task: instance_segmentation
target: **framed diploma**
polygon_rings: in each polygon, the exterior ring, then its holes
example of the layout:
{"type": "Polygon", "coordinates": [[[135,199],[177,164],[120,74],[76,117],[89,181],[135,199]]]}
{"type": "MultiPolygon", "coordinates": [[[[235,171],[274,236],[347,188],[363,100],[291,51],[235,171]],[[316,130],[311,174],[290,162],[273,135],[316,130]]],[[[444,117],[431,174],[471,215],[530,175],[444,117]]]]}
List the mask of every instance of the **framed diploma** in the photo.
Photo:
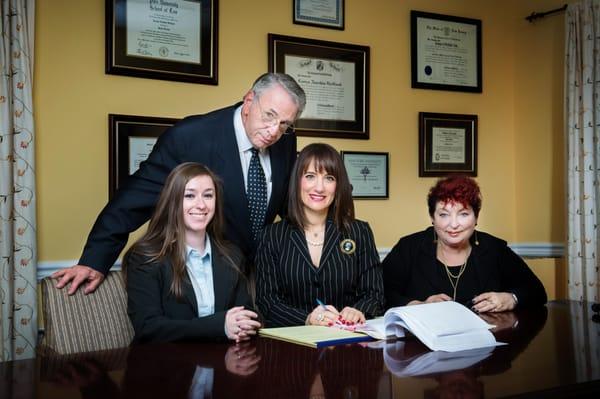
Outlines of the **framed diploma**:
{"type": "Polygon", "coordinates": [[[389,174],[389,154],[381,152],[364,152],[342,151],[341,154],[352,188],[352,196],[356,199],[385,199],[389,198],[388,190],[389,174]]]}
{"type": "Polygon", "coordinates": [[[163,132],[176,123],[180,119],[172,118],[148,117],[127,115],[109,114],[109,199],[112,198],[117,189],[121,186],[128,176],[134,173],[139,167],[140,163],[146,160],[158,138],[163,132]]]}
{"type": "Polygon", "coordinates": [[[482,93],[482,87],[481,20],[422,12],[412,10],[411,15],[411,65],[412,87],[416,88],[471,92],[482,93]]]}
{"type": "Polygon", "coordinates": [[[218,0],[106,0],[106,74],[113,74],[147,78],[217,85],[217,56],[218,42],[217,38],[218,0]]]}
{"type": "Polygon", "coordinates": [[[443,176],[453,173],[459,173],[471,176],[477,176],[477,131],[478,119],[477,115],[466,115],[419,112],[419,177],[443,176]]]}
{"type": "Polygon", "coordinates": [[[344,0],[293,0],[293,22],[296,24],[308,25],[334,29],[344,30],[344,0]]]}
{"type": "Polygon", "coordinates": [[[269,71],[290,74],[306,92],[307,102],[304,112],[295,124],[296,135],[305,136],[363,139],[369,139],[369,76],[370,48],[364,46],[269,34],[269,71]]]}

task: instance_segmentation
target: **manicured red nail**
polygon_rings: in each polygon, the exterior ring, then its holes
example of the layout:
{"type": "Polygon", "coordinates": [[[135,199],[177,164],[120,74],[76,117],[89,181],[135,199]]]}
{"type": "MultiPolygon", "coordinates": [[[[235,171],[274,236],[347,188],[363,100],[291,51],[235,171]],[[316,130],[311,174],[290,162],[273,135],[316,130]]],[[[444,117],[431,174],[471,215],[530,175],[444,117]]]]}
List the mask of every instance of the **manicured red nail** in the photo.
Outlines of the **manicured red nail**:
{"type": "Polygon", "coordinates": [[[334,324],[332,322],[328,322],[328,326],[332,327],[331,326],[334,324]]]}

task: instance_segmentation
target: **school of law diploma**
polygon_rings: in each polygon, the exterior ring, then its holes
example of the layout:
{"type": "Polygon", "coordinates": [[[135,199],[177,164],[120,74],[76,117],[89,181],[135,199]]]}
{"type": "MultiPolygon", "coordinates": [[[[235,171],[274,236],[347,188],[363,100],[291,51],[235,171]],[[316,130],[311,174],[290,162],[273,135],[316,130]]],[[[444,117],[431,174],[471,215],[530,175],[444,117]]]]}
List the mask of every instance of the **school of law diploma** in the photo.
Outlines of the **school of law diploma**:
{"type": "Polygon", "coordinates": [[[317,58],[310,58],[291,55],[285,55],[285,71],[296,80],[306,93],[307,101],[305,109],[300,119],[308,119],[346,121],[356,121],[355,98],[356,94],[355,83],[355,63],[317,58]]]}
{"type": "Polygon", "coordinates": [[[466,149],[466,133],[465,129],[444,127],[432,127],[432,142],[431,163],[465,163],[466,149]]]}
{"type": "Polygon", "coordinates": [[[418,68],[417,76],[418,82],[476,87],[478,83],[477,56],[477,26],[473,25],[441,20],[418,17],[417,22],[417,62],[418,68]]]}
{"type": "Polygon", "coordinates": [[[201,60],[200,45],[201,14],[200,3],[182,0],[128,0],[126,21],[127,31],[127,56],[154,58],[169,61],[200,64],[201,60]]]}

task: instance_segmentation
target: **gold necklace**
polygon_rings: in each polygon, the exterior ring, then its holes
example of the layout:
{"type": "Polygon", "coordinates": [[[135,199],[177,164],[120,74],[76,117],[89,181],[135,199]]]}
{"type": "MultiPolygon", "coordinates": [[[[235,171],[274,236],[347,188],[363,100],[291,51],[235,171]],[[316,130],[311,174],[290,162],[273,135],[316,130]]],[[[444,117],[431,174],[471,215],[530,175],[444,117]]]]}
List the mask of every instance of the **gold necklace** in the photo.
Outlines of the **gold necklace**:
{"type": "Polygon", "coordinates": [[[453,289],[453,300],[456,301],[456,293],[460,277],[461,277],[465,270],[468,262],[468,259],[470,255],[470,250],[468,253],[463,264],[460,267],[459,271],[457,275],[452,274],[449,269],[449,268],[442,258],[440,249],[440,260],[442,264],[443,264],[451,285],[453,289]]]}

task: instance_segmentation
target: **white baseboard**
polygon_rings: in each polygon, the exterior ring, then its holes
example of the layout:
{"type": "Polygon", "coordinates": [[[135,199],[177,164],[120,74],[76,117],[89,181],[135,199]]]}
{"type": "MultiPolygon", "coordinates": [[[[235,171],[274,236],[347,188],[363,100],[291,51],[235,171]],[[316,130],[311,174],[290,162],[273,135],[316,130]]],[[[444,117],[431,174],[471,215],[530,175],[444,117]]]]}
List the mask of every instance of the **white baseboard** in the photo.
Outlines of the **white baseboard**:
{"type": "MultiPolygon", "coordinates": [[[[565,246],[561,243],[513,243],[508,245],[520,256],[524,258],[559,258],[565,256],[565,246]]],[[[69,267],[76,264],[78,260],[60,260],[58,261],[42,261],[37,263],[37,278],[40,280],[65,267],[69,267]]],[[[391,248],[379,248],[378,251],[381,261],[390,252],[391,248]]],[[[110,270],[120,270],[122,261],[118,260],[110,270]]]]}

